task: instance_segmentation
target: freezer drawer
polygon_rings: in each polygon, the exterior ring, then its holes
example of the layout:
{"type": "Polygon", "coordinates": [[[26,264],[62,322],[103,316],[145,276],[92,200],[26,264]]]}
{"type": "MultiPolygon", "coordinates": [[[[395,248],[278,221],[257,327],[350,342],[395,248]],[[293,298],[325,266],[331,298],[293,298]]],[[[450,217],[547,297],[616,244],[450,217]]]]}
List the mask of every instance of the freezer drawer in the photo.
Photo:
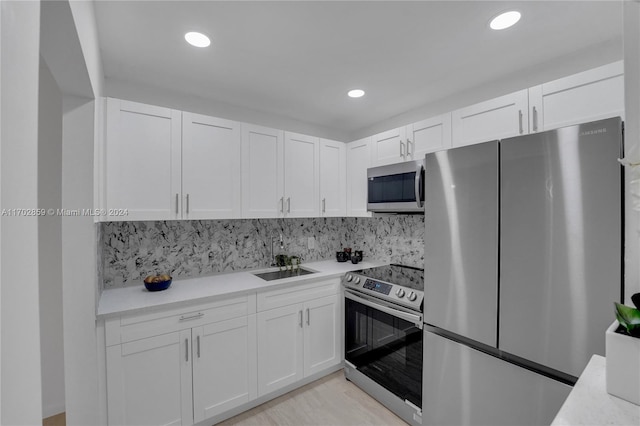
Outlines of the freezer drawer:
{"type": "Polygon", "coordinates": [[[424,344],[423,397],[423,425],[491,425],[495,426],[540,425],[549,425],[562,405],[572,388],[569,386],[484,353],[425,330],[424,344]]]}
{"type": "Polygon", "coordinates": [[[613,302],[620,300],[621,282],[621,171],[617,159],[620,154],[621,124],[619,117],[501,141],[500,323],[499,330],[499,349],[577,377],[594,354],[604,355],[604,334],[613,317],[613,302]]]}
{"type": "Polygon", "coordinates": [[[498,230],[498,142],[494,141],[475,145],[438,152],[426,156],[425,179],[425,284],[424,310],[425,322],[491,346],[497,345],[498,230]]]}

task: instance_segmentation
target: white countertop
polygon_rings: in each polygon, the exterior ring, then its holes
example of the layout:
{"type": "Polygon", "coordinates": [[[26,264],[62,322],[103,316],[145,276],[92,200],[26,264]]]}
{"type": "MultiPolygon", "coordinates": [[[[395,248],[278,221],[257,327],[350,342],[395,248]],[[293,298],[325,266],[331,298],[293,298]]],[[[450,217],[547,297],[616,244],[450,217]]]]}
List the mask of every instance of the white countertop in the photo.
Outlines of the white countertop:
{"type": "Polygon", "coordinates": [[[581,425],[640,425],[640,406],[636,405],[607,393],[606,388],[606,359],[598,355],[593,355],[590,361],[550,426],[581,425]]]}
{"type": "Polygon", "coordinates": [[[194,302],[204,302],[210,298],[243,294],[289,285],[293,282],[299,283],[316,281],[342,275],[346,272],[388,264],[388,262],[365,261],[355,264],[348,262],[340,263],[334,260],[328,260],[301,264],[306,269],[317,271],[317,273],[271,281],[266,281],[253,275],[253,273],[278,269],[272,268],[219,274],[195,278],[174,280],[168,290],[156,292],[148,292],[142,282],[135,286],[104,290],[100,298],[96,317],[101,318],[162,307],[171,307],[194,302]]]}

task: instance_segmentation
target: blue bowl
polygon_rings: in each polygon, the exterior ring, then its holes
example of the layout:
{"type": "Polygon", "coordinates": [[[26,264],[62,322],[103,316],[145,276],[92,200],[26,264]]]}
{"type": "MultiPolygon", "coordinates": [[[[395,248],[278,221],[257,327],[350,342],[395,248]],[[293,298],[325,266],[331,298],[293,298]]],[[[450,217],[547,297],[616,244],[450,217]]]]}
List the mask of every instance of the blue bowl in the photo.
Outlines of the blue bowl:
{"type": "Polygon", "coordinates": [[[156,291],[160,291],[168,289],[172,282],[171,278],[170,280],[153,283],[147,283],[145,282],[144,284],[147,290],[151,292],[156,291]]]}

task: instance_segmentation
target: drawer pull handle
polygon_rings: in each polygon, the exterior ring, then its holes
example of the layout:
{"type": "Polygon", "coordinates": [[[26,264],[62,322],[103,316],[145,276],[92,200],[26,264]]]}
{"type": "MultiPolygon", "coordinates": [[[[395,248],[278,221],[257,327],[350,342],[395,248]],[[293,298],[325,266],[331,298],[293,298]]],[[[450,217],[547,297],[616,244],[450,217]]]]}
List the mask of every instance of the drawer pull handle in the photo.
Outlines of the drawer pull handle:
{"type": "Polygon", "coordinates": [[[185,340],[185,362],[188,362],[189,360],[189,342],[187,337],[185,340]]]}
{"type": "Polygon", "coordinates": [[[182,316],[178,319],[181,321],[184,321],[196,319],[200,318],[204,316],[204,313],[200,313],[190,316],[182,316]]]}

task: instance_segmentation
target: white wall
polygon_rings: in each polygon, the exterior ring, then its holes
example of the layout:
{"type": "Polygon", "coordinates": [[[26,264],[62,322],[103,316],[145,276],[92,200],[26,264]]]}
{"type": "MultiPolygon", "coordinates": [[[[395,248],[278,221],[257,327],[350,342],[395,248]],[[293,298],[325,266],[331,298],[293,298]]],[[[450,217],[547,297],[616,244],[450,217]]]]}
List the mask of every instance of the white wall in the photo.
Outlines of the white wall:
{"type": "MultiPolygon", "coordinates": [[[[2,233],[0,253],[1,323],[0,337],[2,342],[0,401],[1,411],[0,423],[4,425],[40,425],[42,419],[38,269],[38,245],[37,216],[2,216],[0,220],[2,233]]],[[[39,1],[25,2],[1,1],[0,5],[1,11],[0,35],[1,77],[0,84],[2,95],[0,101],[2,127],[0,133],[1,152],[0,165],[0,209],[37,208],[38,93],[40,5],[39,1]]]]}
{"type": "MultiPolygon", "coordinates": [[[[67,425],[90,425],[99,424],[97,341],[95,319],[97,279],[96,272],[96,234],[93,216],[62,217],[62,233],[63,299],[65,381],[67,425]]],[[[63,96],[62,198],[63,209],[91,209],[93,205],[93,179],[94,101],[77,97],[63,96]]]]}
{"type": "MultiPolygon", "coordinates": [[[[61,121],[62,125],[62,206],[66,209],[89,209],[93,207],[93,191],[94,99],[102,92],[103,78],[93,1],[62,1],[42,3],[41,42],[41,53],[59,87],[63,100],[61,121]]],[[[95,318],[95,309],[97,297],[97,282],[95,265],[96,251],[95,228],[92,217],[61,217],[62,237],[61,256],[63,283],[62,288],[63,296],[57,312],[62,316],[64,335],[64,381],[60,382],[65,395],[65,406],[67,425],[88,425],[104,423],[103,408],[99,403],[98,357],[95,318]]],[[[52,373],[45,370],[45,377],[52,373]]],[[[53,310],[54,304],[46,304],[53,310]]]]}
{"type": "Polygon", "coordinates": [[[70,1],[69,5],[83,56],[87,74],[90,80],[94,98],[102,96],[104,83],[104,76],[102,63],[101,59],[95,13],[94,1],[70,1]]]}
{"type": "MultiPolygon", "coordinates": [[[[625,82],[625,155],[627,159],[634,163],[640,164],[640,3],[636,1],[625,1],[623,10],[624,18],[625,82]]],[[[630,299],[631,295],[640,291],[640,212],[631,208],[634,201],[640,205],[640,165],[633,172],[629,167],[625,167],[626,200],[625,213],[626,217],[625,232],[625,298],[627,304],[631,304],[630,299]],[[633,180],[639,180],[635,185],[636,195],[631,194],[633,180]]]]}
{"type": "MultiPolygon", "coordinates": [[[[64,368],[62,298],[61,216],[48,214],[38,218],[39,254],[41,352],[43,417],[45,418],[65,411],[64,384],[64,368]]],[[[38,206],[44,210],[52,209],[57,210],[61,208],[62,191],[61,187],[62,165],[62,95],[47,65],[41,60],[40,71],[38,125],[38,206]]]]}

